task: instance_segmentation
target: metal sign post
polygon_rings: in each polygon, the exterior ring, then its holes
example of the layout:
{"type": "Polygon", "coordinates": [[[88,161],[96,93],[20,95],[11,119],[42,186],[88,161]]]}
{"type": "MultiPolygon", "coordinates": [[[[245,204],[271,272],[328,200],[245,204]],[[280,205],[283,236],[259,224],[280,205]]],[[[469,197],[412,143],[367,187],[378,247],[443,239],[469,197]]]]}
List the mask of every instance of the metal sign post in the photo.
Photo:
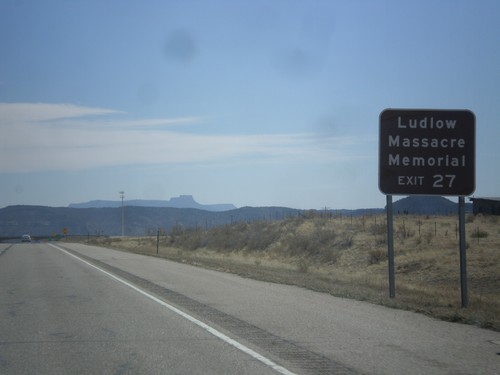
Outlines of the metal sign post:
{"type": "Polygon", "coordinates": [[[394,259],[393,236],[393,214],[392,199],[392,195],[387,195],[386,197],[387,223],[387,233],[388,255],[389,277],[389,292],[390,298],[395,298],[395,287],[394,264],[394,259]]]}
{"type": "Polygon", "coordinates": [[[466,250],[465,227],[465,200],[463,196],[459,196],[459,236],[460,258],[460,269],[461,291],[461,306],[465,309],[468,305],[467,281],[466,260],[466,250]]]}

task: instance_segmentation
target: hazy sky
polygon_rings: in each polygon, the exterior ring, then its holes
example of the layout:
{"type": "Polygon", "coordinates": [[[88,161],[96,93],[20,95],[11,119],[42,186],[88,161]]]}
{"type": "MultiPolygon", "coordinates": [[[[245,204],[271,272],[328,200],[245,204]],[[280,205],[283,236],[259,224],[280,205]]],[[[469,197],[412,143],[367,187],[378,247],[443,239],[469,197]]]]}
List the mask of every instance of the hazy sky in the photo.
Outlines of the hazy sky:
{"type": "Polygon", "coordinates": [[[190,193],[202,204],[232,203],[238,206],[285,206],[295,208],[345,208],[384,207],[386,198],[378,189],[378,118],[385,108],[469,109],[476,114],[476,196],[500,196],[500,121],[500,0],[335,1],[329,0],[168,1],[94,0],[2,0],[0,4],[0,205],[29,204],[57,206],[97,199],[119,200],[119,191],[125,191],[125,199],[164,199],[190,193]]]}

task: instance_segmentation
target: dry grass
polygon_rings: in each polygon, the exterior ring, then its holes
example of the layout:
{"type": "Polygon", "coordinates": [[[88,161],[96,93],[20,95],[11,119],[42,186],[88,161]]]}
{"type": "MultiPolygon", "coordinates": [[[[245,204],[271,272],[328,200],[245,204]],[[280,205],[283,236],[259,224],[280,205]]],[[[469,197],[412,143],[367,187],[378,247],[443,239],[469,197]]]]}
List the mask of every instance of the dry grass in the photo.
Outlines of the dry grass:
{"type": "MultiPolygon", "coordinates": [[[[158,256],[268,281],[297,285],[343,297],[354,298],[393,307],[421,312],[441,319],[472,324],[500,331],[500,218],[488,216],[468,216],[466,222],[468,287],[469,305],[465,310],[461,306],[458,224],[458,216],[433,217],[397,215],[394,219],[394,234],[396,299],[388,298],[388,283],[386,229],[386,216],[346,217],[323,217],[312,214],[304,218],[295,218],[277,222],[241,223],[205,231],[199,229],[175,231],[161,238],[158,256]]],[[[156,256],[156,236],[120,239],[93,239],[101,244],[122,250],[156,256]]]]}

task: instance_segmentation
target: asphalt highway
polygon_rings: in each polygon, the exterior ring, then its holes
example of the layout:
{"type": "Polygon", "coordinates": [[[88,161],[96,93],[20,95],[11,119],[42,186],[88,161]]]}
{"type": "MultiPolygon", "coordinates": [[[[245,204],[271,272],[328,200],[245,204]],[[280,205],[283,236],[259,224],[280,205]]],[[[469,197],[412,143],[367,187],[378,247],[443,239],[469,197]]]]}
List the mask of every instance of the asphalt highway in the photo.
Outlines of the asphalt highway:
{"type": "Polygon", "coordinates": [[[25,244],[0,245],[0,374],[319,374],[500,374],[500,333],[464,325],[439,321],[417,314],[334,297],[294,287],[255,281],[228,274],[134,254],[78,244],[58,244],[29,243],[25,244]]]}

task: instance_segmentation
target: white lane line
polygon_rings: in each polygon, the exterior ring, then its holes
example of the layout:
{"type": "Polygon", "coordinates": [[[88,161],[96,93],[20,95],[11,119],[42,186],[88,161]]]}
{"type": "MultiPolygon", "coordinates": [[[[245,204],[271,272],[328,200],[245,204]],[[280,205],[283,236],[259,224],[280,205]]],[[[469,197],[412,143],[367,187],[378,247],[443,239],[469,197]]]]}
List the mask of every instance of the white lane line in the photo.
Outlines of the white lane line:
{"type": "Polygon", "coordinates": [[[296,375],[296,374],[277,364],[268,358],[263,356],[251,349],[210,326],[188,314],[165,302],[124,280],[112,274],[101,268],[94,265],[56,245],[50,244],[48,245],[55,248],[68,255],[73,257],[78,260],[99,271],[138,292],[191,322],[202,328],[213,335],[241,351],[245,353],[281,374],[286,375],[296,375]]]}

